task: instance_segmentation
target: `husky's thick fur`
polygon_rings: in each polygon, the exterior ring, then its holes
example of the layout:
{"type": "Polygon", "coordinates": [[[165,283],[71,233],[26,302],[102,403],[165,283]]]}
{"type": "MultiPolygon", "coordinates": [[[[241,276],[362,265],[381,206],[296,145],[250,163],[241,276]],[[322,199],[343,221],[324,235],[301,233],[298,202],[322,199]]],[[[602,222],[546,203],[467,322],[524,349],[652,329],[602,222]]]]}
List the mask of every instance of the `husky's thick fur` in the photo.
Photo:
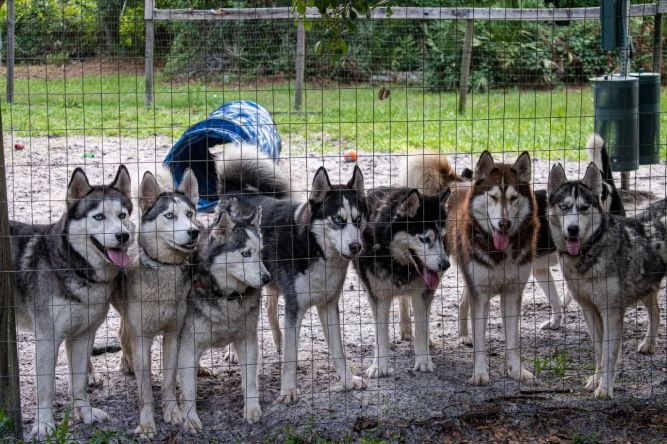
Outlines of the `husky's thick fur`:
{"type": "Polygon", "coordinates": [[[259,401],[257,376],[258,358],[257,330],[260,308],[261,287],[272,279],[261,259],[262,238],[259,226],[263,209],[244,206],[235,200],[221,200],[217,210],[216,219],[211,228],[204,232],[198,243],[194,268],[191,276],[185,278],[192,283],[188,298],[187,313],[181,333],[179,349],[178,374],[181,391],[181,408],[184,429],[195,432],[202,429],[202,423],[196,411],[196,381],[199,361],[203,353],[212,347],[221,348],[233,344],[236,351],[241,369],[241,388],[245,401],[243,418],[252,424],[260,420],[261,412],[259,401]]]}
{"type": "Polygon", "coordinates": [[[182,422],[176,399],[175,387],[178,358],[178,338],[186,312],[186,300],[189,288],[189,268],[186,263],[194,251],[200,230],[196,217],[196,203],[198,199],[197,180],[189,169],[185,172],[180,186],[174,192],[172,175],[164,170],[159,176],[161,184],[151,172],[146,172],[139,187],[138,206],[140,210],[138,235],[139,259],[125,274],[126,291],[122,292],[123,299],[111,301],[121,316],[120,336],[122,349],[121,364],[122,369],[134,370],[142,402],[139,426],[134,431],[152,439],[157,431],[154,416],[154,403],[151,382],[151,347],[155,337],[162,334],[163,414],[166,422],[177,424],[182,422]]]}
{"type": "Polygon", "coordinates": [[[561,164],[554,166],[549,176],[549,221],[552,237],[559,253],[564,277],[574,298],[580,305],[592,339],[596,360],[595,374],[589,378],[586,387],[593,391],[596,398],[613,398],[613,383],[622,340],[624,315],[627,308],[639,302],[645,303],[649,310],[649,329],[644,340],[639,347],[639,352],[652,352],[655,348],[659,319],[659,309],[657,303],[657,293],[665,271],[664,260],[656,249],[656,245],[664,245],[665,227],[661,219],[652,219],[652,213],[648,213],[646,219],[623,218],[608,214],[601,206],[600,195],[603,190],[603,179],[597,167],[591,162],[583,179],[579,181],[568,181],[561,164]]]}
{"type": "Polygon", "coordinates": [[[130,219],[132,210],[130,177],[126,168],[121,165],[114,180],[107,186],[91,186],[83,170],[78,168],[73,172],[67,190],[66,211],[57,223],[50,225],[31,225],[10,221],[12,264],[16,272],[15,304],[18,328],[35,334],[35,372],[37,376],[38,408],[32,433],[40,439],[53,432],[55,425],[53,411],[56,360],[61,343],[65,342],[69,371],[69,392],[75,412],[87,423],[105,420],[108,414],[91,406],[87,396],[88,366],[96,331],[106,317],[118,270],[127,266],[130,261],[127,251],[133,240],[134,227],[130,219]]]}
{"type": "Polygon", "coordinates": [[[444,242],[446,215],[445,205],[450,193],[449,189],[433,196],[423,196],[416,189],[402,188],[398,189],[376,189],[368,193],[368,202],[371,212],[368,224],[363,233],[363,248],[361,254],[354,264],[359,276],[368,292],[368,297],[374,316],[376,335],[375,363],[367,370],[368,377],[377,378],[390,375],[389,315],[393,297],[411,297],[415,318],[415,371],[429,372],[435,370],[430,356],[428,322],[434,294],[440,283],[442,274],[450,265],[444,242]]]}
{"type": "Polygon", "coordinates": [[[280,352],[282,345],[282,380],[279,401],[289,404],[298,401],[297,380],[297,354],[302,320],[311,307],[317,307],[335,369],[346,389],[363,388],[363,379],[352,374],[347,365],[340,330],[339,298],[350,261],[361,252],[361,232],[367,219],[367,209],[362,172],[356,167],[351,180],[345,185],[331,185],[326,169],[320,168],[315,175],[308,201],[299,204],[283,198],[289,196],[289,182],[281,171],[254,147],[225,149],[219,159],[220,195],[235,196],[243,202],[264,208],[261,225],[264,244],[263,259],[273,279],[266,287],[268,315],[275,343],[280,352]],[[278,297],[281,293],[285,299],[284,342],[281,337],[278,320],[278,297]]]}

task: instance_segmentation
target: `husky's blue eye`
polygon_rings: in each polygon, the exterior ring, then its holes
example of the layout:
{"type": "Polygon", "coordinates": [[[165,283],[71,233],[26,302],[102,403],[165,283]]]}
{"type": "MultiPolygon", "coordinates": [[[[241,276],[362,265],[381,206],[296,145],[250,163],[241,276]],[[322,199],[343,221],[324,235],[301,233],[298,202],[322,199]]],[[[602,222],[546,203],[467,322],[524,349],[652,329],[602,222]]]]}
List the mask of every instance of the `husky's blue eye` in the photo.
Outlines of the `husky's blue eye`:
{"type": "Polygon", "coordinates": [[[252,253],[250,250],[246,250],[241,252],[242,257],[246,258],[251,257],[252,253]]]}
{"type": "Polygon", "coordinates": [[[332,218],[332,220],[335,224],[340,225],[344,222],[342,217],[338,215],[332,218]]]}
{"type": "Polygon", "coordinates": [[[97,221],[101,221],[105,219],[105,218],[104,214],[100,213],[93,216],[93,219],[97,221]]]}
{"type": "Polygon", "coordinates": [[[126,217],[126,213],[120,213],[119,215],[119,219],[125,219],[126,217]]]}
{"type": "Polygon", "coordinates": [[[186,214],[187,217],[190,218],[192,217],[194,213],[192,211],[188,211],[186,214]]]}
{"type": "Polygon", "coordinates": [[[167,219],[170,220],[174,218],[174,215],[171,211],[170,213],[167,213],[163,216],[167,219]]]}
{"type": "Polygon", "coordinates": [[[569,205],[565,203],[562,203],[558,205],[558,206],[560,210],[564,211],[568,210],[569,206],[569,205]]]}
{"type": "Polygon", "coordinates": [[[428,236],[424,235],[419,235],[418,238],[422,243],[428,243],[429,241],[429,240],[428,236]]]}

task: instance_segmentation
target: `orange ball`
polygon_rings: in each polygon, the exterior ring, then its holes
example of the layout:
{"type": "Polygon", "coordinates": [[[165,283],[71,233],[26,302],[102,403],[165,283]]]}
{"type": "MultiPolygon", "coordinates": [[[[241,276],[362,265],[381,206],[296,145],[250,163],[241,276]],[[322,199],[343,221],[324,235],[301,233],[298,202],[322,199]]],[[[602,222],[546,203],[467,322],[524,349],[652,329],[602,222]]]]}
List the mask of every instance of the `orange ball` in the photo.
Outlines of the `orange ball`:
{"type": "Polygon", "coordinates": [[[355,149],[348,149],[343,152],[343,157],[346,162],[355,162],[357,159],[357,153],[355,149]]]}

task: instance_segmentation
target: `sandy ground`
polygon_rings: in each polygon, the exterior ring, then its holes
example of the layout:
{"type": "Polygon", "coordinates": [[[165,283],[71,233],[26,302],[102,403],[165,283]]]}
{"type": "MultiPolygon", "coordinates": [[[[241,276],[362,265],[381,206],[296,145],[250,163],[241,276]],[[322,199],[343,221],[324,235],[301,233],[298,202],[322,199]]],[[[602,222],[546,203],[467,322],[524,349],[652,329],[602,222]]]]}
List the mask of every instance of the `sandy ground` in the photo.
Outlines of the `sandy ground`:
{"type": "MultiPolygon", "coordinates": [[[[260,423],[251,427],[243,422],[239,367],[223,361],[223,350],[213,350],[205,355],[204,363],[215,370],[216,377],[198,379],[199,413],[206,430],[196,438],[158,421],[162,439],[187,441],[261,441],[289,439],[293,429],[304,436],[318,435],[336,439],[367,436],[408,441],[439,440],[444,436],[488,440],[488,420],[497,426],[523,427],[537,436],[573,437],[578,433],[603,433],[602,438],[638,441],[659,440],[667,431],[667,416],[646,416],[654,405],[664,405],[667,393],[667,370],[664,286],[660,298],[662,312],[658,352],[652,356],[640,355],[635,350],[646,329],[646,311],[642,308],[628,310],[626,317],[622,362],[613,402],[593,401],[582,385],[593,369],[591,346],[583,318],[574,303],[567,311],[565,326],[557,331],[541,331],[538,326],[549,317],[549,305],[538,285],[530,280],[525,288],[521,328],[523,361],[532,370],[536,360],[559,355],[560,360],[539,372],[540,387],[522,386],[504,376],[504,342],[498,300],[493,300],[488,338],[492,384],[482,388],[467,384],[472,371],[472,349],[457,345],[457,305],[459,286],[455,268],[447,272],[438,291],[430,321],[433,341],[432,354],[436,369],[431,375],[412,372],[413,356],[412,343],[396,343],[393,348],[394,376],[380,380],[371,380],[366,391],[344,392],[335,375],[315,312],[306,317],[302,333],[298,382],[302,398],[297,405],[289,407],[276,403],[280,383],[279,361],[264,314],[260,326],[261,360],[260,391],[263,416],[260,423]],[[630,427],[632,409],[650,425],[630,427]]],[[[120,162],[126,163],[136,180],[148,165],[162,160],[172,141],[165,138],[133,139],[68,137],[26,139],[24,151],[7,150],[6,156],[11,219],[45,224],[60,217],[69,173],[77,166],[84,167],[92,183],[110,182],[120,162]],[[82,158],[84,149],[95,157],[82,158]]],[[[103,386],[89,390],[93,405],[109,412],[111,421],[100,428],[129,435],[138,423],[138,400],[135,380],[117,371],[120,352],[97,355],[93,360],[102,377],[103,386]]],[[[373,320],[366,296],[354,271],[350,268],[341,301],[344,342],[351,369],[360,375],[371,364],[374,344],[373,320]]],[[[332,180],[348,181],[353,164],[341,162],[339,156],[308,153],[301,144],[285,148],[281,163],[291,175],[296,189],[302,189],[322,163],[328,168],[332,180]]],[[[32,427],[36,401],[33,337],[21,332],[19,348],[22,399],[26,431],[32,427]]],[[[401,156],[396,154],[360,152],[358,163],[364,173],[367,187],[390,185],[396,178],[401,156]]],[[[664,196],[667,189],[666,166],[642,167],[633,177],[633,187],[664,196]]],[[[61,350],[57,369],[56,418],[61,419],[68,401],[65,356],[61,350]]],[[[116,341],[119,317],[111,310],[105,324],[99,329],[96,340],[99,346],[116,341]]],[[[535,189],[545,188],[550,162],[534,158],[535,189]]],[[[161,418],[160,399],[159,347],[154,346],[154,388],[158,405],[156,418],[161,418]]],[[[96,429],[74,421],[73,434],[80,439],[90,436],[96,429]]],[[[450,158],[459,171],[473,162],[469,155],[454,155],[450,158]]],[[[571,178],[583,174],[584,166],[572,161],[565,164],[571,178]]],[[[553,272],[560,290],[564,284],[556,266],[553,272]]],[[[394,338],[398,339],[398,325],[393,325],[394,338]]],[[[397,310],[392,315],[393,322],[398,323],[397,310]]],[[[18,140],[7,139],[9,148],[18,140]]]]}

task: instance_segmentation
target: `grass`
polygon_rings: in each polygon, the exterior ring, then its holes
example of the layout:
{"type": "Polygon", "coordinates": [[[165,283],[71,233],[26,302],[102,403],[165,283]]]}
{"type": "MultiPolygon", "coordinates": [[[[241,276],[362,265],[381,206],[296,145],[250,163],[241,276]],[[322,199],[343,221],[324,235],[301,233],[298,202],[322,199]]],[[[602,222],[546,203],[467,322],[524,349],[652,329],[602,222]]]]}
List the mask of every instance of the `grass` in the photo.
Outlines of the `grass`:
{"type": "MultiPolygon", "coordinates": [[[[353,148],[368,151],[402,151],[424,147],[450,153],[471,153],[488,149],[495,152],[527,150],[538,157],[577,157],[593,125],[592,95],[590,88],[538,91],[513,89],[471,94],[467,114],[456,114],[457,98],[454,92],[436,93],[416,87],[388,86],[391,92],[388,99],[381,101],[376,97],[379,86],[361,85],[306,86],[304,112],[296,112],[293,107],[293,84],[286,81],[245,86],[196,83],[175,83],[158,78],[155,85],[155,104],[149,109],[144,109],[144,78],[133,74],[93,74],[54,79],[20,78],[15,81],[15,105],[2,104],[3,122],[6,131],[11,129],[16,137],[85,135],[90,136],[122,136],[142,138],[160,134],[176,140],[187,127],[204,118],[221,103],[238,99],[251,99],[263,105],[273,114],[283,139],[307,146],[308,151],[317,152],[353,148]]],[[[0,91],[5,89],[4,80],[0,84],[0,91]]],[[[667,96],[662,103],[667,107],[667,96]]]]}

